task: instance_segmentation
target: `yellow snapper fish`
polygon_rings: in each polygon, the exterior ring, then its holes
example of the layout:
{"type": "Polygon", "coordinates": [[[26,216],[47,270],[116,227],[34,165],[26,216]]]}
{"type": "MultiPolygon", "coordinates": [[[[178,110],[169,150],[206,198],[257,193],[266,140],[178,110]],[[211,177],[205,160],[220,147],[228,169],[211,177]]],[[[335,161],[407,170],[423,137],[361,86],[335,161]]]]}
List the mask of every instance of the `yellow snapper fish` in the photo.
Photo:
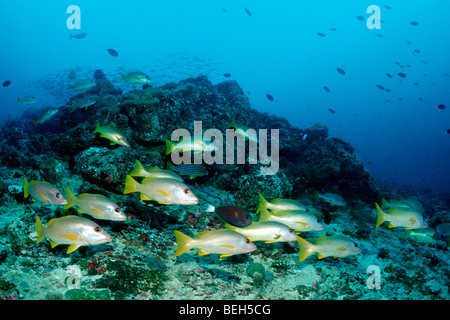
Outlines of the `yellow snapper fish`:
{"type": "Polygon", "coordinates": [[[38,235],[37,244],[45,238],[49,240],[52,248],[60,244],[69,245],[66,253],[70,253],[82,246],[104,244],[112,241],[112,237],[97,224],[91,220],[76,216],[71,215],[52,219],[48,223],[47,228],[43,225],[38,217],[36,217],[36,231],[38,235]]]}
{"type": "Polygon", "coordinates": [[[300,251],[299,254],[299,262],[304,260],[313,253],[317,253],[318,259],[323,259],[323,258],[331,256],[336,258],[343,257],[360,253],[361,249],[357,247],[356,243],[351,239],[345,236],[341,235],[334,235],[332,236],[325,236],[317,239],[314,244],[307,241],[300,237],[297,238],[298,243],[300,251]]]}
{"type": "Polygon", "coordinates": [[[33,104],[37,102],[37,99],[33,96],[25,96],[23,97],[17,97],[16,104],[24,105],[28,105],[33,104]]]}
{"type": "Polygon", "coordinates": [[[41,202],[45,204],[59,205],[63,205],[67,204],[67,201],[63,194],[55,187],[51,184],[47,182],[43,181],[36,181],[32,180],[29,184],[26,177],[24,177],[23,182],[23,186],[24,198],[28,198],[29,194],[32,196],[33,200],[41,202]]]}
{"type": "Polygon", "coordinates": [[[68,84],[67,89],[68,90],[72,90],[70,89],[77,90],[86,90],[96,85],[96,83],[94,80],[90,79],[82,79],[84,80],[79,80],[72,84],[68,84]]]}
{"type": "Polygon", "coordinates": [[[175,256],[178,256],[193,248],[198,249],[198,254],[201,256],[211,254],[220,254],[220,260],[233,255],[248,253],[256,250],[256,246],[247,238],[243,235],[231,230],[218,229],[220,230],[206,231],[198,233],[195,239],[188,236],[177,230],[174,231],[177,244],[175,256]]]}
{"type": "Polygon", "coordinates": [[[88,214],[97,219],[116,221],[123,221],[128,220],[126,216],[122,211],[117,204],[105,196],[97,194],[91,194],[85,193],[78,196],[78,198],[73,194],[69,188],[66,188],[66,195],[67,203],[64,207],[65,210],[73,206],[78,207],[78,212],[88,214]]]}
{"type": "Polygon", "coordinates": [[[200,153],[206,151],[212,152],[214,150],[214,146],[210,143],[206,144],[203,140],[197,140],[193,139],[183,138],[181,141],[175,142],[166,139],[166,155],[170,154],[173,152],[180,152],[178,153],[190,151],[194,154],[200,153]]]}
{"type": "Polygon", "coordinates": [[[425,228],[428,226],[423,217],[421,212],[415,209],[406,207],[402,207],[392,208],[388,210],[388,213],[386,213],[381,209],[377,203],[374,204],[376,205],[377,217],[376,228],[378,228],[383,222],[388,221],[389,223],[388,227],[391,228],[399,227],[403,227],[406,229],[416,229],[425,228]]]}
{"type": "Polygon", "coordinates": [[[410,198],[406,199],[402,198],[397,200],[392,200],[389,202],[382,198],[382,203],[381,207],[383,210],[386,209],[397,207],[401,207],[412,208],[422,212],[426,211],[425,210],[423,206],[418,200],[414,198],[410,198]]]}
{"type": "Polygon", "coordinates": [[[265,243],[282,242],[287,242],[296,241],[297,235],[294,231],[284,224],[276,222],[266,221],[268,222],[255,222],[250,225],[246,227],[240,228],[226,223],[225,228],[239,233],[247,237],[251,241],[265,241],[265,243]]]}
{"type": "Polygon", "coordinates": [[[257,136],[256,131],[254,133],[256,134],[252,134],[251,131],[248,131],[250,128],[246,126],[241,124],[237,124],[235,121],[235,119],[233,116],[232,122],[227,126],[230,128],[231,128],[235,129],[235,133],[241,136],[246,140],[257,142],[258,140],[257,136]]]}
{"type": "Polygon", "coordinates": [[[130,176],[126,175],[125,187],[123,193],[127,194],[135,192],[141,192],[140,196],[141,200],[152,200],[162,204],[198,205],[198,198],[193,193],[187,185],[177,180],[164,178],[145,178],[140,184],[130,176]]]}
{"type": "Polygon", "coordinates": [[[339,195],[334,193],[326,192],[328,193],[319,193],[318,192],[317,197],[332,205],[337,206],[346,206],[347,204],[345,200],[339,195]]]}
{"type": "Polygon", "coordinates": [[[51,109],[50,109],[41,114],[38,120],[32,120],[35,125],[37,126],[38,124],[42,125],[44,122],[48,120],[55,115],[58,111],[58,109],[53,108],[51,109]]]}
{"type": "Polygon", "coordinates": [[[404,235],[403,233],[402,239],[406,239],[411,238],[416,241],[425,243],[425,245],[428,245],[436,243],[436,241],[434,238],[435,230],[432,228],[425,228],[423,229],[413,229],[405,230],[404,235]]]}
{"type": "Polygon", "coordinates": [[[264,209],[267,209],[272,211],[272,213],[275,213],[279,211],[287,210],[291,210],[308,211],[304,205],[300,202],[295,200],[287,199],[282,199],[278,198],[273,200],[269,202],[263,197],[261,193],[259,193],[259,204],[257,209],[257,213],[264,209]]]}
{"type": "Polygon", "coordinates": [[[101,126],[97,123],[94,133],[99,133],[101,137],[105,138],[111,141],[111,145],[119,144],[119,145],[127,147],[131,147],[130,146],[124,134],[118,130],[110,126],[101,126]]]}
{"type": "Polygon", "coordinates": [[[136,158],[135,163],[135,165],[133,171],[128,175],[132,176],[141,177],[163,178],[173,179],[182,182],[184,182],[183,178],[174,172],[170,170],[161,169],[156,167],[153,167],[147,170],[144,167],[136,158]]]}
{"type": "Polygon", "coordinates": [[[290,228],[297,232],[312,231],[319,231],[324,229],[324,226],[317,221],[317,216],[312,213],[304,211],[296,210],[286,210],[277,212],[277,214],[271,214],[267,209],[263,209],[260,214],[259,222],[264,222],[268,221],[277,222],[284,224],[290,228]]]}
{"type": "Polygon", "coordinates": [[[127,83],[136,85],[140,84],[144,84],[151,83],[151,78],[150,80],[149,76],[142,72],[138,71],[131,71],[133,72],[129,72],[124,75],[122,73],[121,77],[121,81],[123,81],[127,83]]]}
{"type": "Polygon", "coordinates": [[[77,109],[78,108],[85,108],[86,111],[90,105],[91,106],[95,104],[96,102],[96,100],[92,97],[84,97],[82,98],[81,98],[73,100],[72,104],[73,110],[77,109]]]}

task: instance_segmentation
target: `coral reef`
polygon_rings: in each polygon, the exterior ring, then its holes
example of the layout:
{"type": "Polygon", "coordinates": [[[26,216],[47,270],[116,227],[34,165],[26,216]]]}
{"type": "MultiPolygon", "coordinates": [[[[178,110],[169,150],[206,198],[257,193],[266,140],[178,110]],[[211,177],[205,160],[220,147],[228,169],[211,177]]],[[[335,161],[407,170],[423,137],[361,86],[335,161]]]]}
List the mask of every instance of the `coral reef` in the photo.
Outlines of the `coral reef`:
{"type": "MultiPolygon", "coordinates": [[[[254,110],[236,81],[226,81],[214,85],[204,76],[167,84],[157,88],[146,85],[141,89],[124,92],[110,81],[100,69],[93,74],[97,85],[74,96],[44,125],[36,127],[30,114],[5,122],[0,132],[0,299],[92,300],[132,299],[448,299],[449,276],[448,235],[439,235],[435,244],[428,246],[410,239],[403,239],[400,229],[375,228],[374,202],[380,202],[382,197],[395,198],[400,191],[389,189],[372,178],[352,146],[338,138],[329,138],[326,126],[320,124],[304,129],[291,126],[286,119],[254,110]],[[141,200],[138,194],[123,195],[125,177],[133,169],[136,158],[147,168],[154,166],[164,169],[171,156],[165,155],[165,139],[170,139],[173,129],[184,128],[193,133],[194,121],[202,121],[203,130],[214,128],[224,133],[233,118],[244,125],[256,129],[280,129],[280,168],[275,175],[260,175],[261,164],[208,164],[208,175],[196,179],[199,188],[191,188],[200,200],[196,206],[164,205],[141,200]],[[299,263],[297,243],[257,243],[257,250],[245,255],[237,255],[221,260],[216,255],[198,256],[192,252],[174,257],[176,244],[173,230],[179,230],[191,236],[201,231],[222,228],[224,223],[206,210],[207,204],[217,204],[217,197],[231,200],[251,213],[253,220],[257,221],[258,192],[268,199],[287,198],[300,200],[322,220],[326,211],[329,216],[324,230],[301,234],[308,240],[335,234],[347,235],[356,241],[363,253],[339,259],[310,257],[299,263]],[[46,222],[53,218],[76,213],[74,209],[39,204],[23,197],[22,180],[25,175],[30,179],[49,181],[61,190],[68,186],[76,195],[86,192],[104,194],[116,201],[130,219],[124,222],[98,221],[112,235],[113,241],[107,244],[82,247],[68,256],[62,246],[51,248],[47,241],[36,245],[35,217],[39,217],[46,222]],[[94,130],[97,123],[117,128],[128,137],[131,147],[121,147],[95,135],[94,130]],[[338,192],[349,204],[344,207],[333,207],[314,198],[314,191],[338,192]],[[381,289],[369,289],[367,267],[377,265],[381,271],[381,289]],[[96,103],[86,108],[73,108],[73,100],[92,96],[96,103]]],[[[415,193],[409,189],[408,195],[417,197],[424,205],[426,217],[432,227],[448,221],[450,202],[448,196],[415,193]]]]}

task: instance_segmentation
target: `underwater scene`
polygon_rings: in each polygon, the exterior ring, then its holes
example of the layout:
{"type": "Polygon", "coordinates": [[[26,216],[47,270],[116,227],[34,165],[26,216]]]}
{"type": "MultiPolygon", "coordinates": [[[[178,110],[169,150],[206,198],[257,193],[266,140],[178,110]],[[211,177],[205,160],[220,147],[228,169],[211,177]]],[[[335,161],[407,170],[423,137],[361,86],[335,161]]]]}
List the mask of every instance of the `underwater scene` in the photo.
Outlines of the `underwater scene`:
{"type": "MultiPolygon", "coordinates": [[[[450,94],[450,22],[447,17],[450,2],[442,1],[218,1],[105,1],[1,1],[0,108],[0,300],[183,300],[258,301],[260,308],[246,306],[245,313],[267,313],[262,304],[277,300],[448,300],[450,280],[450,94]]],[[[200,314],[206,310],[185,307],[170,310],[178,314],[200,314]]]]}

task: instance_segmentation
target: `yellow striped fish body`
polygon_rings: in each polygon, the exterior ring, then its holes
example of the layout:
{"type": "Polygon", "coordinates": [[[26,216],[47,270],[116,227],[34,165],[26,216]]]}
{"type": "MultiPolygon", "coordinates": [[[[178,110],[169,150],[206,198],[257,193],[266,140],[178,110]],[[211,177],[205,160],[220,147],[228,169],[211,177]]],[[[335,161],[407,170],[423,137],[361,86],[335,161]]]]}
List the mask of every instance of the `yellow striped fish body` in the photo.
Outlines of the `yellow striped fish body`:
{"type": "Polygon", "coordinates": [[[88,214],[97,219],[116,221],[123,221],[128,220],[126,216],[116,203],[105,196],[97,194],[89,194],[85,193],[78,196],[78,198],[73,194],[69,188],[66,188],[66,196],[68,203],[64,206],[64,210],[74,206],[78,207],[78,212],[88,214]]]}
{"type": "Polygon", "coordinates": [[[273,214],[274,213],[285,210],[292,210],[307,211],[306,207],[300,202],[296,200],[288,199],[284,199],[278,198],[273,200],[269,202],[263,197],[261,193],[259,193],[259,203],[257,211],[257,213],[262,211],[264,209],[272,210],[273,214]]]}
{"type": "Polygon", "coordinates": [[[318,222],[317,216],[312,213],[304,211],[294,210],[288,210],[277,212],[277,214],[272,214],[264,208],[260,214],[259,222],[271,221],[276,222],[282,223],[286,225],[290,228],[297,232],[312,231],[319,231],[324,229],[324,226],[318,222]]]}
{"type": "Polygon", "coordinates": [[[38,236],[37,244],[45,238],[46,238],[50,241],[52,248],[62,244],[69,245],[67,253],[71,253],[79,247],[82,246],[103,244],[112,241],[112,237],[97,224],[91,220],[76,216],[70,215],[59,218],[55,218],[49,221],[48,226],[44,227],[39,218],[36,216],[36,229],[38,236]]]}
{"type": "Polygon", "coordinates": [[[266,221],[268,222],[259,222],[253,223],[246,227],[241,228],[225,223],[226,229],[232,230],[241,234],[247,237],[251,241],[265,241],[266,243],[279,242],[288,242],[297,240],[297,235],[294,231],[284,224],[277,222],[266,221]]]}
{"type": "Polygon", "coordinates": [[[23,184],[24,198],[28,198],[29,194],[32,196],[33,200],[41,202],[45,204],[59,205],[63,205],[67,204],[67,201],[63,194],[55,187],[51,184],[47,182],[43,181],[35,181],[33,180],[29,183],[26,177],[23,178],[23,184]]]}
{"type": "Polygon", "coordinates": [[[170,170],[161,169],[156,167],[153,167],[147,170],[144,167],[136,158],[135,163],[135,165],[133,170],[129,175],[133,177],[133,176],[140,177],[163,178],[173,179],[182,182],[184,181],[183,178],[174,172],[170,170]]]}
{"type": "Polygon", "coordinates": [[[119,145],[127,147],[131,147],[130,146],[127,139],[125,135],[117,129],[110,126],[101,126],[97,123],[94,133],[99,133],[101,137],[105,138],[111,141],[111,145],[119,144],[119,145]]]}
{"type": "Polygon", "coordinates": [[[343,257],[360,253],[361,251],[353,240],[345,236],[341,235],[335,235],[331,236],[325,236],[317,239],[314,245],[300,237],[297,238],[300,250],[299,255],[299,262],[304,261],[310,254],[317,253],[319,260],[329,256],[336,257],[343,257]]]}

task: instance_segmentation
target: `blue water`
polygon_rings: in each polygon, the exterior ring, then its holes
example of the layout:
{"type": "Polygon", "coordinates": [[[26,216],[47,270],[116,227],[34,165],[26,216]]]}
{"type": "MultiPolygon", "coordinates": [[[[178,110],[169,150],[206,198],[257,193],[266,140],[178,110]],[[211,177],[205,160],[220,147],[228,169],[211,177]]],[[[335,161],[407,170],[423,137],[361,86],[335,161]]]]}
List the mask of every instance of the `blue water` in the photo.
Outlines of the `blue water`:
{"type": "Polygon", "coordinates": [[[449,1],[367,1],[357,0],[335,1],[263,1],[259,0],[235,1],[151,1],[147,0],[119,1],[29,1],[0,1],[0,82],[13,81],[9,87],[0,87],[0,121],[21,115],[25,107],[14,104],[18,96],[35,95],[39,102],[33,107],[58,106],[65,104],[69,70],[92,75],[91,70],[101,69],[112,79],[124,70],[139,69],[150,75],[155,86],[205,73],[214,84],[224,80],[223,73],[230,73],[248,95],[253,108],[286,117],[294,125],[305,128],[319,122],[328,126],[330,135],[352,143],[374,178],[401,185],[407,184],[440,192],[450,192],[450,134],[445,133],[450,127],[449,107],[450,69],[450,23],[447,13],[450,8],[449,1]],[[359,21],[356,16],[370,17],[365,10],[373,3],[381,8],[381,29],[368,29],[365,20],[359,21]],[[66,23],[70,15],[66,11],[71,4],[81,7],[81,30],[68,30],[66,23]],[[85,39],[69,39],[69,34],[88,33],[85,39]],[[118,50],[119,56],[114,58],[106,52],[109,47],[118,50]],[[340,67],[347,73],[343,76],[335,70],[340,67]],[[267,92],[275,98],[273,102],[266,98],[267,92]],[[444,104],[448,109],[438,110],[438,104],[444,104]],[[397,72],[406,73],[406,78],[398,77],[397,72]],[[377,84],[392,91],[379,90],[377,84]],[[418,21],[418,26],[411,25],[410,21],[418,21]],[[249,17],[244,8],[252,12],[249,17]]]}

